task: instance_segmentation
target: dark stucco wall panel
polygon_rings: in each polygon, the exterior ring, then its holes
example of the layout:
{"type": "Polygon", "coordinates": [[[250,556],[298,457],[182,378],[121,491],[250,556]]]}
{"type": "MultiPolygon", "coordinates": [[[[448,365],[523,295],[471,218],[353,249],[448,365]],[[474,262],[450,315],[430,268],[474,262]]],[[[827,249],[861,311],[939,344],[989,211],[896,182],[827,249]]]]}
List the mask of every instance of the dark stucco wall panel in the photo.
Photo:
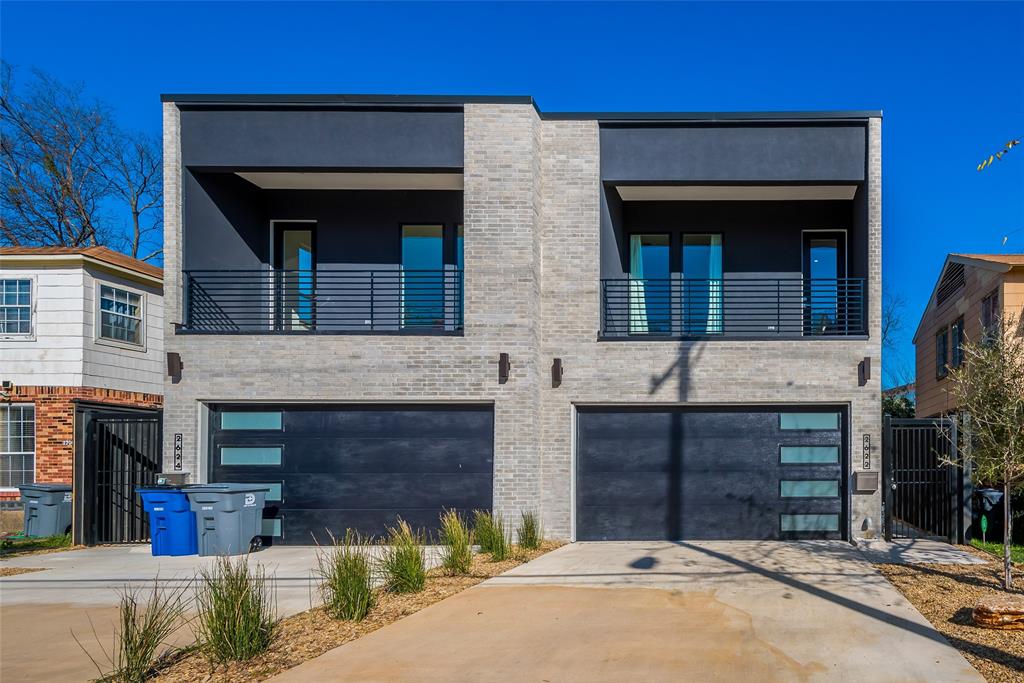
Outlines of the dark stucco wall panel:
{"type": "Polygon", "coordinates": [[[866,134],[864,125],[839,125],[689,126],[640,126],[634,127],[602,126],[600,133],[601,151],[601,178],[607,181],[700,182],[856,182],[864,180],[865,166],[866,134]]]}
{"type": "Polygon", "coordinates": [[[274,109],[186,109],[181,112],[181,152],[183,165],[196,167],[301,168],[461,169],[463,165],[463,115],[461,111],[298,110],[274,109]]]}

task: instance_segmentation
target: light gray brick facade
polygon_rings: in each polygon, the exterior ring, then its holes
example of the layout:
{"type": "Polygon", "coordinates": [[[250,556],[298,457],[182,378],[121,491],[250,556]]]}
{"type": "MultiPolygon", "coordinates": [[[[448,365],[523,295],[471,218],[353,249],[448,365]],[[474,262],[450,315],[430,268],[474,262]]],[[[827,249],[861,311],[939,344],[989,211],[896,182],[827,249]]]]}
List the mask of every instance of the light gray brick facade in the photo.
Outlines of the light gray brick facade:
{"type": "MultiPolygon", "coordinates": [[[[880,470],[881,420],[879,372],[858,387],[857,362],[869,356],[875,369],[880,364],[881,232],[881,120],[872,118],[868,127],[869,339],[674,342],[600,341],[600,152],[598,123],[593,120],[546,120],[529,104],[465,104],[464,115],[465,335],[456,337],[406,336],[196,336],[176,334],[168,324],[165,349],[182,354],[182,380],[165,386],[165,456],[169,470],[175,433],[183,434],[184,466],[196,480],[203,475],[202,406],[209,402],[474,402],[494,405],[494,507],[507,515],[538,508],[549,536],[572,537],[575,406],[583,404],[844,404],[851,410],[851,468],[862,469],[862,438],[871,439],[871,470],[880,470]],[[497,382],[497,361],[503,351],[511,356],[511,375],[506,385],[497,382]],[[551,387],[550,368],[554,357],[564,361],[562,386],[551,387]]],[[[164,104],[165,251],[165,304],[169,323],[181,322],[181,175],[178,109],[172,102],[164,104]]],[[[860,535],[867,518],[880,527],[880,493],[850,496],[850,522],[853,535],[860,535]]]]}

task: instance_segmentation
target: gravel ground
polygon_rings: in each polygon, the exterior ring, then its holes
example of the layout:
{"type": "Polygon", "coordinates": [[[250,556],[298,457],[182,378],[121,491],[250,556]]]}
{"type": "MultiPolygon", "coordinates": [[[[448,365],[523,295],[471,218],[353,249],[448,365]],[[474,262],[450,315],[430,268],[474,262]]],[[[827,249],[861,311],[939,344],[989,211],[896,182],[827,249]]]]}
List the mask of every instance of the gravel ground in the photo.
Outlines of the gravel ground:
{"type": "MultiPolygon", "coordinates": [[[[964,656],[990,683],[1019,683],[1024,680],[1024,631],[985,629],[974,626],[971,621],[971,609],[980,597],[1001,590],[1002,563],[995,561],[982,565],[944,565],[934,564],[902,565],[884,564],[875,566],[964,656]]],[[[1015,565],[1015,592],[1024,592],[1024,565],[1015,565]]],[[[991,556],[979,551],[971,551],[980,557],[992,560],[991,556]]]]}
{"type": "Polygon", "coordinates": [[[546,542],[540,550],[521,552],[518,557],[501,562],[490,562],[488,556],[475,555],[471,572],[468,576],[446,577],[438,569],[430,570],[424,591],[414,594],[393,594],[378,592],[377,601],[367,617],[358,623],[334,620],[319,607],[284,619],[281,623],[278,637],[265,654],[247,662],[218,667],[211,665],[203,655],[194,651],[184,652],[162,668],[160,675],[152,679],[163,683],[238,683],[264,680],[350,641],[372,632],[472,586],[559,547],[560,543],[546,542]]]}

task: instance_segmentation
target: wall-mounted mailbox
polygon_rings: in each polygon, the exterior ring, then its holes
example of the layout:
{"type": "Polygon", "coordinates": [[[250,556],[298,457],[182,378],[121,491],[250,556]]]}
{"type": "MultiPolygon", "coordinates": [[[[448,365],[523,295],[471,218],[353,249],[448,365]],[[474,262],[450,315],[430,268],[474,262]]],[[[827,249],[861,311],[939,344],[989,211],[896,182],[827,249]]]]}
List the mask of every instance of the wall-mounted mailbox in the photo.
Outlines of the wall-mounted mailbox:
{"type": "Polygon", "coordinates": [[[878,490],[879,486],[879,473],[876,471],[858,471],[854,473],[854,491],[858,493],[872,493],[878,490]]]}

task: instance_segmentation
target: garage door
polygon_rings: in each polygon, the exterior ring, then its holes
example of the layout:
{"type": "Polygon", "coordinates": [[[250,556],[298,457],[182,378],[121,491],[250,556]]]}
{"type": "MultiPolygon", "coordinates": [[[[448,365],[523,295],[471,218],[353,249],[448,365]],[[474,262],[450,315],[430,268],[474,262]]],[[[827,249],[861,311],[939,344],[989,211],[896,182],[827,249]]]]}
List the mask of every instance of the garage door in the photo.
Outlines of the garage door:
{"type": "Polygon", "coordinates": [[[579,409],[577,423],[576,535],[578,540],[661,540],[822,538],[845,537],[844,410],[840,408],[746,408],[738,409],[579,409]]]}
{"type": "Polygon", "coordinates": [[[441,509],[450,508],[466,512],[491,508],[493,459],[493,413],[491,407],[463,406],[428,407],[420,406],[215,406],[211,415],[210,481],[262,483],[271,486],[263,531],[278,543],[302,545],[329,541],[326,529],[338,536],[350,527],[365,535],[380,535],[400,517],[415,527],[435,529],[441,509]]]}

